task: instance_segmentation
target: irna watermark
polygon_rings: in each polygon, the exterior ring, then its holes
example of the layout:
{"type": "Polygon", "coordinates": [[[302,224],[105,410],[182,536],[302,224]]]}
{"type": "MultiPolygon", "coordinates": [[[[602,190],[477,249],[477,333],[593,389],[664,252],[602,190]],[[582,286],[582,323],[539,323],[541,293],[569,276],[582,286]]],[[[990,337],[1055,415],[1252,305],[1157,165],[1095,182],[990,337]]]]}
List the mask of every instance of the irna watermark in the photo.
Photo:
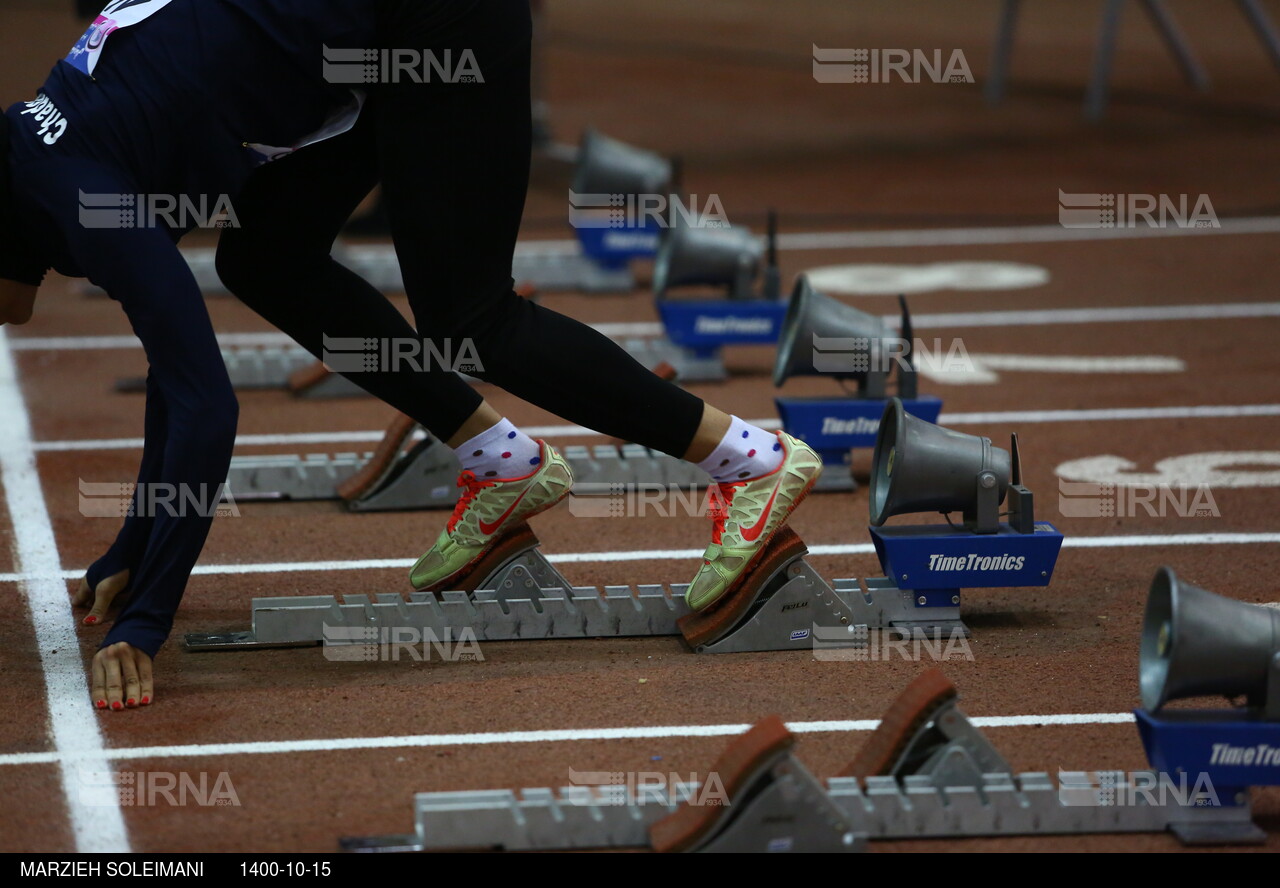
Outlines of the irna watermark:
{"type": "Polygon", "coordinates": [[[824,337],[814,333],[812,337],[812,367],[819,373],[847,374],[860,373],[890,373],[895,367],[901,370],[911,369],[913,364],[925,363],[935,372],[971,373],[977,369],[961,338],[953,338],[946,344],[940,337],[929,341],[918,339],[854,337],[824,337]]]}
{"type": "Polygon", "coordinates": [[[1060,226],[1068,228],[1098,229],[1147,227],[1154,228],[1221,228],[1220,222],[1208,194],[1188,195],[1117,193],[1066,193],[1058,189],[1060,226]]]}
{"type": "Polygon", "coordinates": [[[322,338],[322,363],[333,372],[346,374],[372,372],[428,372],[439,370],[473,375],[483,373],[484,369],[473,340],[469,338],[456,339],[439,339],[404,337],[334,337],[324,334],[322,338]]]}
{"type": "Polygon", "coordinates": [[[971,84],[975,82],[964,52],[957,48],[949,51],[895,48],[820,48],[815,43],[812,47],[812,72],[814,80],[820,83],[854,84],[921,83],[964,83],[971,84]]]}
{"type": "Polygon", "coordinates": [[[474,53],[470,48],[436,50],[408,48],[332,48],[325,45],[323,49],[323,77],[328,83],[357,85],[416,83],[476,84],[485,82],[474,53]]]}
{"type": "Polygon", "coordinates": [[[195,773],[160,771],[103,771],[80,769],[78,773],[78,795],[81,803],[93,807],[162,807],[239,807],[241,803],[228,772],[223,771],[213,774],[203,771],[195,773]]]}
{"type": "Polygon", "coordinates": [[[691,806],[728,806],[729,798],[724,783],[718,772],[712,771],[703,779],[698,773],[680,774],[673,772],[643,771],[578,771],[569,768],[569,783],[574,786],[595,787],[601,790],[588,798],[565,798],[570,802],[578,804],[625,805],[640,802],[661,802],[669,799],[678,802],[686,802],[691,806]]]}
{"type": "Polygon", "coordinates": [[[1163,772],[1071,772],[1058,769],[1059,803],[1068,807],[1130,807],[1137,806],[1216,807],[1221,804],[1209,775],[1203,771],[1193,776],[1185,771],[1173,775],[1163,772]]]}
{"type": "Polygon", "coordinates": [[[730,224],[719,195],[714,193],[701,197],[695,194],[684,197],[674,194],[642,193],[580,193],[569,188],[569,220],[572,227],[580,229],[729,228],[730,224]]]}
{"type": "Polygon", "coordinates": [[[222,518],[241,517],[231,489],[226,483],[214,484],[103,482],[91,482],[79,479],[78,497],[80,515],[90,518],[154,517],[160,516],[222,518]]]}
{"type": "Polygon", "coordinates": [[[224,194],[214,196],[143,193],[135,194],[113,193],[91,194],[79,191],[78,221],[85,229],[148,229],[161,228],[184,231],[195,228],[208,229],[240,228],[240,224],[229,196],[224,194]]]}
{"type": "Polygon", "coordinates": [[[425,662],[433,660],[444,662],[482,662],[484,658],[474,630],[470,627],[463,627],[455,634],[453,627],[445,627],[440,635],[429,627],[399,626],[385,626],[354,627],[323,624],[322,629],[323,655],[327,660],[345,662],[425,662]]]}
{"type": "Polygon", "coordinates": [[[1058,504],[1060,515],[1069,518],[1132,518],[1142,516],[1165,518],[1217,518],[1222,516],[1209,484],[1176,484],[1156,483],[1120,484],[1073,481],[1059,478],[1059,493],[1058,504]]]}
{"type": "Polygon", "coordinates": [[[962,627],[954,626],[945,630],[941,627],[904,629],[892,628],[871,628],[865,625],[831,627],[814,624],[811,629],[813,658],[820,661],[890,661],[921,662],[974,661],[974,655],[966,632],[962,627]]]}

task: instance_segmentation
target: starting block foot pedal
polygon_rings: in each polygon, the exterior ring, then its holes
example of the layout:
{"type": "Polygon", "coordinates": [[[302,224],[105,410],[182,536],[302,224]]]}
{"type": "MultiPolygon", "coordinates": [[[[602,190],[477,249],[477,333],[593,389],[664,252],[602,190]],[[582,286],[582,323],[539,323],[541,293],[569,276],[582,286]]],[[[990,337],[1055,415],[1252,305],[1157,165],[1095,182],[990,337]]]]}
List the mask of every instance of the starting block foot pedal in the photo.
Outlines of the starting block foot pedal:
{"type": "Polygon", "coordinates": [[[697,653],[727,653],[811,649],[815,643],[815,634],[843,634],[861,622],[858,615],[865,609],[859,592],[850,593],[844,584],[830,585],[803,559],[808,548],[793,530],[784,526],[774,536],[756,564],[733,590],[708,610],[689,614],[678,621],[678,628],[689,646],[697,653]]]}
{"type": "Polygon", "coordinates": [[[338,486],[337,493],[351,511],[387,511],[451,507],[456,501],[455,479],[458,471],[457,460],[451,449],[430,435],[414,443],[413,435],[421,427],[408,416],[398,414],[370,459],[361,470],[338,486]]]}
{"type": "Polygon", "coordinates": [[[1010,766],[994,747],[957,707],[958,691],[939,669],[934,667],[915,679],[894,701],[883,716],[880,724],[856,757],[838,776],[859,778],[886,777],[902,779],[910,775],[927,775],[939,786],[980,786],[984,774],[1012,772],[1010,766]]]}
{"type": "Polygon", "coordinates": [[[722,752],[709,773],[719,776],[725,797],[719,804],[708,804],[708,798],[687,799],[674,811],[650,827],[650,844],[656,852],[729,852],[733,853],[861,851],[865,846],[865,837],[854,833],[844,813],[829,798],[823,786],[792,754],[794,738],[776,714],[759,722],[722,752]]]}
{"type": "Polygon", "coordinates": [[[458,574],[435,586],[420,591],[439,593],[446,591],[474,592],[478,590],[492,590],[499,599],[541,599],[543,589],[572,590],[572,586],[546,559],[539,550],[539,540],[527,524],[522,522],[503,534],[475,564],[458,574]]]}
{"type": "Polygon", "coordinates": [[[678,625],[687,643],[695,650],[701,651],[734,631],[754,608],[786,582],[787,567],[808,553],[807,546],[791,528],[784,526],[775,535],[761,555],[759,561],[721,600],[705,611],[692,613],[680,619],[678,625]]]}
{"type": "Polygon", "coordinates": [[[320,360],[299,368],[289,375],[284,386],[292,396],[304,398],[342,398],[368,396],[367,392],[354,382],[346,377],[332,371],[321,361],[320,360]]]}

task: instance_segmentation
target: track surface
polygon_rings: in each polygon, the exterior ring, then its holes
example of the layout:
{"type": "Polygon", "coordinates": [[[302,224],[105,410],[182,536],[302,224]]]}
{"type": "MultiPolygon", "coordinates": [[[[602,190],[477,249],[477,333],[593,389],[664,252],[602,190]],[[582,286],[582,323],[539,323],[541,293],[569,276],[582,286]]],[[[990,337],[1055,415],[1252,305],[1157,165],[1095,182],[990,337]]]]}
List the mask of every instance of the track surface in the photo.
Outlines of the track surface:
{"type": "MultiPolygon", "coordinates": [[[[1280,85],[1237,21],[1183,3],[1176,9],[1217,82],[1211,97],[1190,98],[1140,18],[1126,20],[1111,120],[1099,128],[1080,123],[1077,102],[1092,43],[1092,15],[1057,1],[1026,17],[1015,60],[1014,95],[1000,110],[984,109],[976,86],[821,86],[809,77],[809,46],[961,46],[981,81],[996,3],[962,16],[940,1],[911,16],[887,3],[815,2],[805,14],[774,22],[764,1],[689,4],[655,0],[642,14],[576,1],[552,4],[551,80],[557,127],[567,139],[587,122],[626,140],[686,155],[689,190],[722,195],[728,215],[756,224],[770,205],[781,209],[786,231],[1055,223],[1057,192],[1207,193],[1223,217],[1280,207],[1274,168],[1280,85]]],[[[0,549],[8,618],[0,624],[0,651],[21,701],[0,729],[0,781],[7,791],[0,850],[92,848],[103,821],[59,775],[59,757],[105,770],[229,776],[240,805],[123,807],[127,843],[135,850],[335,850],[337,836],[407,831],[413,791],[567,785],[571,770],[704,773],[736,727],[776,712],[789,723],[870,720],[929,662],[819,662],[805,652],[696,658],[674,638],[485,644],[482,662],[336,663],[310,650],[190,656],[172,642],[158,659],[158,703],[146,711],[95,716],[86,697],[72,722],[99,725],[113,762],[83,758],[54,741],[45,681],[60,689],[76,671],[42,666],[12,549],[0,549]],[[642,728],[618,739],[597,739],[592,730],[642,728]],[[280,740],[285,752],[251,746],[280,740]]],[[[1213,451],[1270,451],[1280,430],[1274,235],[1267,233],[964,246],[784,251],[784,280],[807,268],[845,263],[1020,262],[1047,268],[1050,283],[1033,289],[924,292],[910,297],[913,313],[1256,304],[1260,317],[919,329],[921,337],[960,337],[970,353],[1178,357],[1186,371],[1141,375],[1002,371],[998,385],[921,385],[945,400],[944,415],[1093,409],[1269,405],[1270,415],[1089,420],[981,417],[955,427],[1003,442],[1016,430],[1039,513],[1069,536],[1050,588],[971,591],[965,598],[974,659],[943,664],[972,717],[1124,714],[1137,704],[1137,647],[1142,605],[1155,567],[1170,563],[1185,579],[1254,603],[1280,601],[1276,487],[1214,488],[1219,517],[1061,518],[1056,466],[1109,453],[1149,471],[1159,459],[1213,451]],[[1104,538],[1174,536],[1159,545],[1079,545],[1104,538]],[[1257,534],[1250,543],[1209,544],[1205,534],[1257,534]]],[[[62,569],[79,572],[108,545],[116,525],[79,515],[77,481],[130,481],[140,451],[101,443],[141,434],[142,399],[109,392],[112,379],[145,371],[140,348],[23,347],[23,338],[128,334],[115,304],[82,296],[73,282],[51,282],[29,327],[6,333],[38,453],[36,467],[62,569]]],[[[253,596],[387,591],[406,588],[405,568],[245,571],[234,566],[389,558],[410,563],[438,533],[446,513],[350,515],[324,504],[241,504],[241,517],[217,521],[201,563],[229,571],[193,577],[174,634],[244,627],[253,596]]],[[[706,537],[706,519],[685,515],[585,521],[561,507],[534,522],[549,554],[589,553],[560,567],[575,583],[687,582],[706,537]],[[623,561],[619,554],[662,549],[666,556],[623,561]]],[[[1084,723],[989,727],[989,735],[1017,770],[1140,768],[1146,765],[1133,725],[1085,717],[1084,723]]],[[[241,435],[381,430],[390,409],[366,399],[317,406],[273,392],[241,396],[241,435]]],[[[31,31],[32,44],[0,60],[6,102],[28,89],[76,30],[41,4],[0,8],[0,32],[31,31]]],[[[810,547],[868,543],[866,489],[851,495],[812,495],[792,524],[810,547]]],[[[772,417],[771,349],[731,349],[732,382],[693,388],[718,405],[749,419],[772,417]]],[[[1177,850],[1165,835],[879,844],[873,850],[1177,850]]],[[[867,736],[863,726],[800,732],[797,753],[819,776],[835,774],[867,736]]],[[[546,304],[591,322],[653,321],[649,299],[548,294],[546,304]]],[[[559,185],[530,193],[528,238],[566,238],[559,185]]],[[[810,557],[828,578],[878,574],[874,556],[863,551],[810,557]]],[[[208,303],[220,333],[267,330],[248,310],[225,297],[208,303]]],[[[519,425],[562,425],[562,421],[496,390],[485,393],[519,425]]],[[[1258,819],[1280,850],[1280,793],[1257,794],[1258,819]]],[[[243,453],[370,449],[368,445],[241,447],[243,453]]],[[[82,660],[88,662],[103,630],[76,626],[82,660]]],[[[893,313],[892,299],[849,297],[865,311],[893,313]]],[[[823,380],[796,380],[787,394],[830,392],[823,380]]],[[[55,599],[50,621],[70,627],[70,613],[55,599]]],[[[8,510],[0,510],[0,533],[17,540],[8,510]]]]}

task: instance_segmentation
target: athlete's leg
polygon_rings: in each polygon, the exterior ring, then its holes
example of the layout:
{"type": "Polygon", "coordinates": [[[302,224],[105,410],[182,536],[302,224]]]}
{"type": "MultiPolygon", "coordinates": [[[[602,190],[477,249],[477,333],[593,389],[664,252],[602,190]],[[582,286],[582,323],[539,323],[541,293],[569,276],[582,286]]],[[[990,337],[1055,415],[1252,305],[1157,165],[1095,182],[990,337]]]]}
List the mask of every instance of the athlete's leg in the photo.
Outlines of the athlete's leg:
{"type": "MultiPolygon", "coordinates": [[[[219,244],[217,266],[222,281],[237,297],[319,359],[325,336],[409,341],[419,336],[384,294],[329,256],[336,237],[351,213],[378,180],[373,108],[366,108],[359,124],[348,134],[304,149],[257,170],[235,203],[239,228],[224,230],[219,244]]],[[[437,426],[460,425],[482,403],[479,394],[455,375],[376,371],[349,374],[351,381],[435,431],[437,426]]]]}
{"type": "MultiPolygon", "coordinates": [[[[387,85],[379,91],[379,147],[388,211],[407,290],[420,333],[438,339],[438,347],[470,339],[483,366],[480,376],[558,415],[604,433],[695,460],[727,485],[703,565],[690,590],[690,603],[699,609],[717,601],[747,572],[821,471],[820,461],[804,444],[736,422],[647,370],[612,341],[583,324],[518,298],[511,290],[510,270],[528,182],[531,143],[529,6],[527,0],[459,0],[419,6],[402,0],[383,30],[398,47],[411,40],[438,60],[456,61],[470,53],[478,70],[447,69],[448,82],[401,82],[387,85]]],[[[543,447],[543,466],[528,479],[489,482],[473,476],[446,531],[414,567],[410,577],[418,588],[446,585],[479,560],[505,522],[534,496],[540,507],[568,493],[567,466],[557,465],[554,450],[543,447]]],[[[481,407],[455,435],[479,430],[481,442],[493,436],[494,415],[481,407]]],[[[479,461],[492,456],[481,447],[474,454],[479,461]]],[[[457,447],[465,460],[470,445],[457,447]]]]}
{"type": "MultiPolygon", "coordinates": [[[[512,291],[512,259],[528,183],[531,143],[530,66],[530,20],[528,0],[502,0],[480,4],[467,0],[431,4],[399,4],[409,10],[385,27],[395,45],[430,51],[436,60],[452,60],[455,78],[473,73],[458,64],[469,52],[475,60],[477,82],[442,82],[437,71],[431,83],[402,81],[379,88],[379,146],[385,196],[407,289],[420,334],[436,340],[438,350],[470,339],[484,369],[474,374],[573,422],[681,457],[687,453],[705,413],[701,399],[655,376],[612,341],[583,324],[521,298],[512,291]]],[[[450,439],[462,431],[442,419],[437,434],[450,439]]],[[[470,424],[470,430],[483,431],[489,416],[470,424]]]]}

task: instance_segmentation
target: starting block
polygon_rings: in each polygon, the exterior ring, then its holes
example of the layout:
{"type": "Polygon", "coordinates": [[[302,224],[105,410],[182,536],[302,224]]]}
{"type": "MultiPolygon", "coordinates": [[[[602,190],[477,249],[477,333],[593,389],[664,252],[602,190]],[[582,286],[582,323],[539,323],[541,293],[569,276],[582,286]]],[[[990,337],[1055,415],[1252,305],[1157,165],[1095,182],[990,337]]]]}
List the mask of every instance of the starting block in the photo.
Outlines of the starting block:
{"type": "MultiPolygon", "coordinates": [[[[626,293],[636,288],[636,280],[629,266],[603,263],[584,249],[583,243],[556,241],[545,244],[518,245],[513,261],[512,275],[516,279],[550,292],[626,293]]],[[[387,243],[370,244],[337,244],[332,257],[380,290],[391,293],[403,291],[403,278],[393,244],[387,243]]],[[[181,251],[205,296],[226,296],[228,292],[215,270],[216,247],[186,247],[181,251]]],[[[99,288],[86,284],[83,289],[86,295],[97,296],[106,295],[99,288]]]]}
{"type": "Polygon", "coordinates": [[[410,418],[399,413],[373,453],[243,456],[232,459],[226,489],[240,502],[273,501],[342,500],[350,511],[383,511],[452,507],[457,497],[455,482],[459,469],[455,455],[448,447],[421,432],[420,426],[410,418]]]}
{"type": "MultiPolygon", "coordinates": [[[[342,500],[351,511],[378,511],[452,508],[457,498],[456,479],[461,469],[451,449],[425,433],[411,418],[398,414],[374,453],[241,456],[233,458],[226,487],[239,502],[342,500]]],[[[561,449],[575,477],[575,493],[586,503],[598,502],[607,510],[610,503],[605,499],[630,490],[683,488],[700,490],[710,484],[710,478],[697,466],[634,444],[606,444],[589,446],[571,445],[561,449]]],[[[582,514],[590,513],[590,506],[583,505],[582,514]]]]}
{"type": "Polygon", "coordinates": [[[455,589],[367,595],[254,598],[251,630],[227,634],[189,634],[184,639],[189,650],[201,651],[317,645],[389,643],[399,633],[433,633],[436,638],[470,629],[477,641],[681,635],[694,652],[709,653],[809,649],[814,625],[818,620],[833,627],[848,624],[850,605],[803,561],[808,549],[789,527],[780,530],[736,590],[707,612],[692,613],[685,602],[686,584],[594,587],[572,587],[540,551],[538,540],[525,525],[507,535],[470,575],[455,582],[455,589]]]}
{"type": "Polygon", "coordinates": [[[765,719],[728,745],[702,782],[677,782],[663,786],[616,784],[461,792],[418,793],[414,799],[414,833],[340,839],[342,849],[355,852],[477,849],[536,850],[634,847],[658,851],[841,852],[864,850],[870,841],[980,837],[1164,832],[1193,821],[1205,830],[1249,820],[1249,804],[1205,805],[1202,798],[1144,792],[1155,776],[1152,772],[1059,772],[1057,785],[1046,772],[1013,773],[1007,762],[959,707],[955,687],[935,668],[916,679],[892,705],[860,753],[839,775],[822,782],[806,769],[794,753],[795,739],[776,715],[765,719]]]}
{"type": "Polygon", "coordinates": [[[808,549],[790,527],[781,528],[736,590],[710,609],[694,614],[685,603],[686,584],[571,587],[542,552],[536,536],[525,526],[509,534],[495,550],[502,558],[486,557],[456,589],[366,595],[254,598],[250,630],[229,634],[188,634],[185,643],[191,651],[349,644],[388,644],[400,633],[432,633],[432,638],[472,631],[476,642],[571,638],[680,636],[696,654],[788,650],[825,650],[827,659],[841,658],[840,649],[851,649],[854,658],[867,646],[869,629],[887,629],[918,639],[939,641],[969,632],[959,618],[959,593],[950,589],[940,601],[914,590],[903,590],[886,578],[837,580],[829,585],[805,560],[808,549]]]}
{"type": "MultiPolygon", "coordinates": [[[[234,389],[241,391],[280,389],[286,387],[291,376],[315,362],[315,358],[299,346],[247,346],[223,348],[221,353],[234,389]]],[[[115,382],[115,391],[123,393],[143,393],[147,390],[145,377],[122,377],[115,382]]],[[[334,377],[342,382],[347,383],[342,377],[334,377]]]]}

